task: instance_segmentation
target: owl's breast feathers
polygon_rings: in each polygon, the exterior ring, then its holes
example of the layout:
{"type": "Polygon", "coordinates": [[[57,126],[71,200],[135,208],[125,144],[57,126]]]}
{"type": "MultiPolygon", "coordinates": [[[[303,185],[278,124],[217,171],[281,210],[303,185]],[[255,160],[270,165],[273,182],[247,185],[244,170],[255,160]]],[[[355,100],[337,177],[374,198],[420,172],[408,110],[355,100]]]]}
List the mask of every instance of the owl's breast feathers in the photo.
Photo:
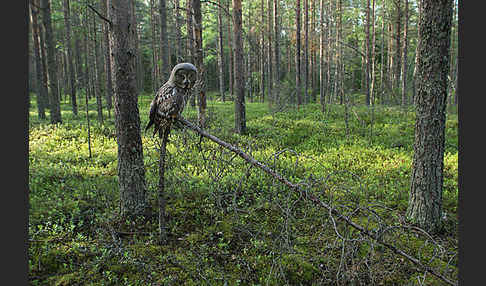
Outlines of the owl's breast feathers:
{"type": "Polygon", "coordinates": [[[149,121],[145,129],[146,132],[154,124],[154,130],[153,135],[155,135],[160,128],[170,127],[171,121],[166,118],[176,118],[180,114],[181,114],[185,105],[187,93],[189,93],[185,90],[178,90],[178,88],[173,85],[166,83],[159,89],[155,97],[150,104],[149,121]]]}

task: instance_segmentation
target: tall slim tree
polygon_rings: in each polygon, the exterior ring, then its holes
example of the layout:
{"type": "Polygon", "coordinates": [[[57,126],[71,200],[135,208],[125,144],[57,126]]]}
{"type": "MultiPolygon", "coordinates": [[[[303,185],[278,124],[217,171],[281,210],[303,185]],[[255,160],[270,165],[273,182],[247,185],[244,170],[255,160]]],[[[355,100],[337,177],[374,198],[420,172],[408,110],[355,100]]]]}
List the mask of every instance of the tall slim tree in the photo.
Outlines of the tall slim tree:
{"type": "Polygon", "coordinates": [[[297,104],[299,107],[302,103],[301,84],[301,59],[300,55],[301,51],[301,24],[300,17],[301,11],[300,0],[296,0],[296,51],[295,55],[296,77],[296,90],[297,104]]]}
{"type": "Polygon", "coordinates": [[[273,18],[274,16],[273,23],[274,27],[273,28],[274,32],[273,41],[274,50],[272,64],[273,62],[273,72],[274,76],[273,81],[273,86],[272,90],[274,102],[278,104],[280,95],[279,96],[280,76],[280,48],[279,44],[280,40],[280,29],[279,25],[278,6],[278,0],[273,0],[273,18]]]}
{"type": "Polygon", "coordinates": [[[224,103],[225,99],[224,78],[224,65],[223,58],[224,54],[223,49],[223,21],[222,0],[219,0],[218,11],[218,67],[219,89],[221,98],[224,103]]]}
{"type": "Polygon", "coordinates": [[[304,77],[304,101],[306,104],[309,103],[309,97],[308,93],[309,85],[309,22],[308,18],[309,14],[308,1],[310,0],[304,0],[304,73],[303,71],[304,77]]]}
{"type": "Polygon", "coordinates": [[[49,0],[41,0],[41,7],[43,24],[45,29],[45,40],[47,48],[47,61],[49,77],[48,78],[50,97],[50,121],[54,124],[62,122],[60,107],[60,102],[58,82],[56,53],[56,49],[53,34],[51,20],[51,6],[49,0]]]}
{"type": "Polygon", "coordinates": [[[75,74],[75,68],[73,62],[73,57],[71,41],[71,32],[70,9],[70,0],[63,0],[64,13],[65,33],[66,38],[65,40],[67,48],[67,63],[69,70],[69,81],[72,109],[73,114],[76,115],[78,114],[77,105],[76,95],[75,74]]]}
{"type": "Polygon", "coordinates": [[[243,52],[242,29],[242,9],[241,0],[233,0],[233,16],[234,38],[234,43],[233,48],[235,57],[234,58],[235,92],[236,96],[235,99],[235,132],[239,134],[246,133],[246,118],[244,90],[244,85],[245,79],[244,80],[243,52]]]}
{"type": "Polygon", "coordinates": [[[366,105],[370,105],[371,101],[370,96],[370,0],[367,0],[366,11],[366,18],[365,29],[366,37],[365,58],[365,65],[366,72],[365,70],[366,101],[366,105]]]}
{"type": "Polygon", "coordinates": [[[261,28],[260,57],[260,70],[261,78],[260,83],[261,101],[263,104],[265,97],[265,77],[266,71],[265,66],[266,68],[265,62],[266,64],[265,55],[265,31],[263,23],[265,23],[264,18],[264,0],[261,0],[261,24],[262,22],[261,28]]]}
{"type": "Polygon", "coordinates": [[[193,20],[193,27],[195,43],[194,49],[195,49],[194,59],[196,67],[198,71],[198,78],[196,88],[196,92],[198,107],[198,117],[199,125],[201,128],[205,128],[206,112],[206,101],[205,78],[206,72],[203,61],[203,39],[202,28],[203,30],[202,21],[201,4],[200,0],[193,0],[192,4],[193,20]]]}
{"type": "MultiPolygon", "coordinates": [[[[111,70],[110,56],[109,35],[108,37],[109,28],[108,24],[105,20],[103,24],[103,29],[104,53],[105,63],[104,61],[105,69],[105,81],[106,87],[105,85],[106,104],[108,112],[109,117],[111,116],[110,113],[112,106],[113,92],[113,88],[111,70]]],[[[100,0],[102,9],[106,16],[107,14],[107,0],[100,0]]]]}
{"type": "Polygon", "coordinates": [[[144,214],[147,207],[145,173],[143,158],[143,151],[140,130],[140,124],[139,111],[137,102],[136,73],[134,69],[135,54],[133,53],[134,27],[130,25],[131,17],[130,0],[109,0],[109,17],[112,23],[110,27],[110,44],[113,84],[114,84],[114,103],[115,125],[118,149],[118,175],[122,215],[130,217],[144,214]]]}
{"type": "Polygon", "coordinates": [[[324,17],[325,13],[325,9],[324,0],[320,0],[320,37],[319,54],[320,64],[319,71],[320,93],[320,100],[321,108],[322,112],[325,112],[325,105],[326,107],[325,98],[327,86],[325,84],[325,47],[325,36],[326,32],[324,29],[324,23],[325,19],[324,17]]]}
{"type": "Polygon", "coordinates": [[[166,82],[169,78],[169,74],[172,68],[169,61],[169,46],[167,30],[167,15],[166,0],[160,0],[159,3],[160,25],[160,49],[161,49],[160,53],[162,62],[161,71],[161,81],[162,83],[166,82]]]}
{"type": "Polygon", "coordinates": [[[444,155],[446,108],[446,103],[449,69],[452,8],[452,0],[420,0],[422,9],[420,20],[420,39],[418,76],[416,100],[416,117],[414,150],[409,201],[407,216],[409,220],[425,230],[431,232],[435,232],[441,230],[444,155]]]}
{"type": "Polygon", "coordinates": [[[38,1],[34,1],[30,5],[32,34],[33,42],[34,58],[36,74],[37,102],[38,111],[38,115],[40,119],[46,119],[45,109],[47,105],[47,98],[48,94],[47,83],[43,76],[46,72],[42,66],[41,57],[39,38],[38,9],[34,7],[35,4],[38,8],[38,1]]]}
{"type": "Polygon", "coordinates": [[[273,40],[272,42],[273,34],[273,22],[272,11],[273,9],[272,0],[267,0],[267,28],[268,32],[267,51],[268,62],[267,67],[268,72],[267,83],[267,89],[268,97],[267,97],[270,105],[272,104],[274,99],[273,96],[273,72],[274,66],[272,62],[273,54],[272,50],[273,40]]]}
{"type": "Polygon", "coordinates": [[[409,7],[408,0],[405,0],[404,22],[403,43],[402,65],[402,77],[401,81],[402,101],[402,105],[406,105],[407,103],[407,67],[408,63],[407,59],[408,47],[408,23],[409,19],[408,10],[409,7]]]}

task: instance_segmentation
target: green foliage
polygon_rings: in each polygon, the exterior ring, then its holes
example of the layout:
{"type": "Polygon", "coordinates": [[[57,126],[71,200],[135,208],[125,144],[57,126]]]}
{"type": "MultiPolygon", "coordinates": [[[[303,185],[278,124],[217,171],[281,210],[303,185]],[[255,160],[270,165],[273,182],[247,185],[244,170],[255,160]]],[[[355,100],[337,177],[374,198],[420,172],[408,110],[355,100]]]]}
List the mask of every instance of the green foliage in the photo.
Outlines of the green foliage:
{"type": "MultiPolygon", "coordinates": [[[[123,222],[118,218],[119,196],[117,180],[117,148],[113,118],[107,119],[102,126],[96,120],[95,98],[90,100],[91,140],[92,158],[89,157],[85,106],[81,104],[78,117],[72,116],[68,102],[62,102],[63,124],[53,125],[37,118],[35,102],[30,109],[29,128],[29,273],[32,285],[202,285],[322,285],[334,280],[341,269],[341,279],[351,283],[350,270],[342,274],[342,256],[340,244],[326,214],[268,176],[205,139],[198,145],[199,137],[189,131],[173,130],[168,147],[168,169],[166,174],[168,198],[167,207],[169,241],[165,246],[156,245],[158,164],[157,140],[149,133],[142,133],[148,195],[154,214],[142,223],[123,222]],[[116,236],[115,230],[129,234],[116,236]]],[[[234,108],[232,102],[208,101],[208,132],[249,151],[257,160],[264,162],[294,182],[303,182],[311,175],[316,178],[327,177],[325,192],[345,204],[377,202],[403,215],[407,207],[413,151],[414,129],[414,112],[400,108],[376,106],[373,115],[370,108],[350,106],[348,136],[344,120],[344,106],[329,105],[323,115],[317,103],[297,108],[289,107],[282,112],[270,113],[265,103],[246,103],[248,136],[234,135],[234,108]]],[[[457,115],[449,114],[446,123],[446,151],[444,161],[444,188],[443,203],[446,216],[446,233],[441,237],[447,250],[457,251],[457,204],[458,186],[457,115]]],[[[369,269],[386,284],[403,285],[414,282],[420,274],[413,266],[375,244],[363,243],[357,250],[354,259],[369,259],[369,269]]],[[[419,238],[396,236],[394,243],[426,261],[434,255],[434,249],[419,238]]],[[[142,95],[139,99],[141,126],[146,124],[151,95],[142,95]]],[[[182,115],[193,121],[197,118],[197,109],[188,106],[182,115]]],[[[357,222],[372,228],[379,225],[369,217],[363,215],[357,222]]],[[[457,265],[457,258],[450,261],[435,259],[433,265],[442,269],[448,264],[457,265]]],[[[379,214],[388,220],[394,219],[394,215],[385,209],[379,214]]],[[[367,281],[365,265],[355,274],[367,281]]],[[[352,235],[352,231],[339,226],[343,234],[352,235]]]]}

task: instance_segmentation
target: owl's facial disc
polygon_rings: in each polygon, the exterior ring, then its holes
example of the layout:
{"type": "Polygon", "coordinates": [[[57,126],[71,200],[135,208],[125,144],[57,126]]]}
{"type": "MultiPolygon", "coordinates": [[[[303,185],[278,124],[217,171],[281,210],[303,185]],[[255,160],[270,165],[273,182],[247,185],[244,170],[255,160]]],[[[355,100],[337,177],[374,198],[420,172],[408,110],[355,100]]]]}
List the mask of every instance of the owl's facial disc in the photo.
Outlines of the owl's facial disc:
{"type": "Polygon", "coordinates": [[[194,84],[195,80],[195,73],[191,71],[187,71],[181,70],[176,73],[176,78],[175,83],[179,88],[188,89],[192,88],[194,84]]]}

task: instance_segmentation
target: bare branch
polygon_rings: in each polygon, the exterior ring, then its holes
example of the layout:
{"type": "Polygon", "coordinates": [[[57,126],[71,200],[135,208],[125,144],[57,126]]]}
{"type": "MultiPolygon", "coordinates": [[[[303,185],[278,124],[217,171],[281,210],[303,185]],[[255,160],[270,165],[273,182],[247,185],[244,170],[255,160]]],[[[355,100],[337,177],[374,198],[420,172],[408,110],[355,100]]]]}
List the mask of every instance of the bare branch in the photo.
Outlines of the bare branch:
{"type": "Polygon", "coordinates": [[[113,23],[99,12],[89,4],[87,4],[88,7],[100,17],[100,18],[109,23],[110,27],[110,29],[113,25],[113,23]]]}

